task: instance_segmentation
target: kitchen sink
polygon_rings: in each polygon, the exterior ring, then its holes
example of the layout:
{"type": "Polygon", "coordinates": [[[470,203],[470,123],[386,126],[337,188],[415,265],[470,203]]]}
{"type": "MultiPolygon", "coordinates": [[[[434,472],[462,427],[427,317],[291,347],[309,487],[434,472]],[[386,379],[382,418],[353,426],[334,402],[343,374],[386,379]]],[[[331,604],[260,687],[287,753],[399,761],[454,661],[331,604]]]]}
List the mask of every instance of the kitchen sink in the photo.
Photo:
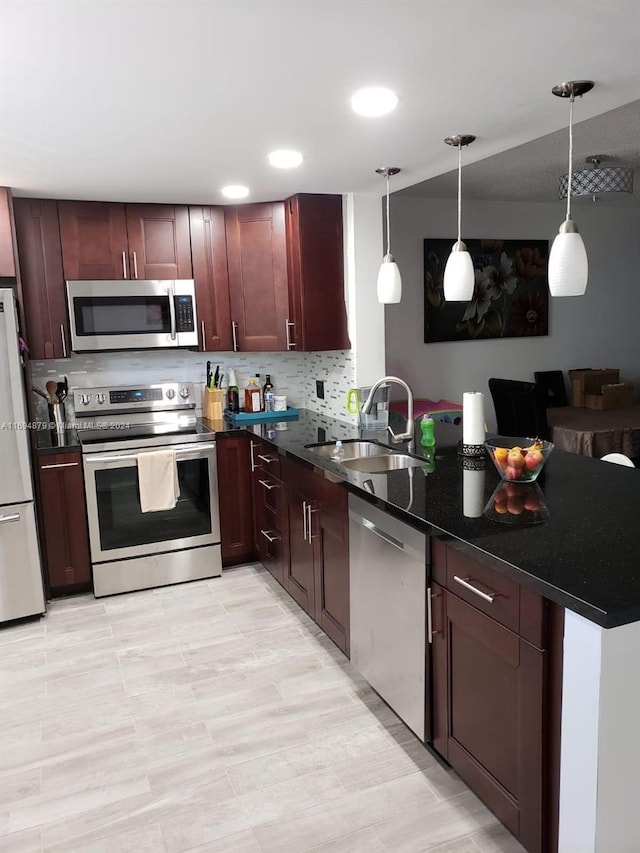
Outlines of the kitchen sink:
{"type": "Polygon", "coordinates": [[[409,455],[401,451],[380,445],[371,441],[346,441],[340,446],[335,442],[319,445],[307,445],[307,449],[325,458],[330,459],[348,469],[365,473],[381,473],[424,465],[424,460],[409,455]]]}
{"type": "Polygon", "coordinates": [[[381,473],[421,466],[425,464],[425,460],[416,458],[402,453],[396,453],[392,451],[388,455],[364,457],[353,459],[340,460],[340,464],[344,467],[356,471],[366,473],[381,473]]]}
{"type": "Polygon", "coordinates": [[[329,444],[315,445],[306,445],[307,449],[325,458],[332,459],[342,464],[345,461],[363,458],[377,457],[393,455],[397,452],[371,441],[348,441],[342,443],[341,447],[334,442],[329,444]]]}

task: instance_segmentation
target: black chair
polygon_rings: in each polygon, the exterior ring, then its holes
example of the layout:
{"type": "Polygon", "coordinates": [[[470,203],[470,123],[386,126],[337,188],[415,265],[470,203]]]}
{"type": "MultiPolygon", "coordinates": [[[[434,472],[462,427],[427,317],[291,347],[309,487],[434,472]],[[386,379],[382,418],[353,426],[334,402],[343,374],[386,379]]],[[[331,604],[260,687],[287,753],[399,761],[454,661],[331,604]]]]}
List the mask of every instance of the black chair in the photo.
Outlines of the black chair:
{"type": "Polygon", "coordinates": [[[498,434],[509,436],[519,436],[538,437],[548,440],[549,432],[546,414],[546,401],[541,387],[535,383],[525,381],[491,378],[488,383],[495,410],[498,434]]]}
{"type": "Polygon", "coordinates": [[[553,371],[538,371],[534,373],[535,381],[541,388],[545,397],[547,408],[554,407],[569,406],[563,372],[559,370],[553,371]]]}

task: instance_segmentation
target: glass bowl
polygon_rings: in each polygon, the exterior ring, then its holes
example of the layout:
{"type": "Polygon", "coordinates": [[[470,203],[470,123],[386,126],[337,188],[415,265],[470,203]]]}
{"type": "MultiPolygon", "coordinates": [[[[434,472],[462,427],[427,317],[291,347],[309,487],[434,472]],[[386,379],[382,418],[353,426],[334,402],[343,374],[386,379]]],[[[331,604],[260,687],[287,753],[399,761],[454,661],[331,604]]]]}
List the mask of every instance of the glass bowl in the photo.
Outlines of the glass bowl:
{"type": "Polygon", "coordinates": [[[536,438],[512,436],[494,436],[485,441],[485,447],[502,480],[515,483],[530,483],[536,480],[544,466],[554,446],[552,442],[536,438]]]}
{"type": "Polygon", "coordinates": [[[483,511],[484,516],[493,521],[518,526],[542,523],[550,518],[550,512],[544,500],[544,495],[538,483],[515,483],[504,481],[497,486],[490,498],[483,511]]]}

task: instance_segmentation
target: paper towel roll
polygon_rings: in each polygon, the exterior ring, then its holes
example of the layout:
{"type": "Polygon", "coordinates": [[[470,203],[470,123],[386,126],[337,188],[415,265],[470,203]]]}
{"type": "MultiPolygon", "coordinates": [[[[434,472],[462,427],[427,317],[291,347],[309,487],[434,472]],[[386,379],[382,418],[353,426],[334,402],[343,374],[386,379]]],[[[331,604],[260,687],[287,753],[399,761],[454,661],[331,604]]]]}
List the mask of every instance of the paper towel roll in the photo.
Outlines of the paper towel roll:
{"type": "Polygon", "coordinates": [[[481,516],[484,508],[484,498],[485,470],[467,470],[463,469],[463,516],[470,518],[476,518],[481,516]]]}
{"type": "Polygon", "coordinates": [[[463,445],[482,445],[485,439],[484,396],[482,392],[473,391],[463,393],[463,414],[462,418],[463,434],[463,445]]]}

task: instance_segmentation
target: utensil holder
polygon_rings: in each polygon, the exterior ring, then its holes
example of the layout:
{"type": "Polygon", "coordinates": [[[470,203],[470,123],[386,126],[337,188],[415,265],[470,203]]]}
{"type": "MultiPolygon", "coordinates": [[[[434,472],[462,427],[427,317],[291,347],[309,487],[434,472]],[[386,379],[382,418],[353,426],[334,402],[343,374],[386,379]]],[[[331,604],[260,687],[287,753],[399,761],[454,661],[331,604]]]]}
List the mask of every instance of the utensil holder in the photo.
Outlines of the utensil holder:
{"type": "Polygon", "coordinates": [[[64,434],[66,426],[66,418],[64,404],[58,401],[57,403],[48,403],[49,418],[50,428],[54,430],[59,434],[64,434]]]}
{"type": "Polygon", "coordinates": [[[223,419],[224,397],[224,391],[221,389],[211,389],[205,387],[203,395],[203,417],[209,420],[215,421],[223,419]]]}

